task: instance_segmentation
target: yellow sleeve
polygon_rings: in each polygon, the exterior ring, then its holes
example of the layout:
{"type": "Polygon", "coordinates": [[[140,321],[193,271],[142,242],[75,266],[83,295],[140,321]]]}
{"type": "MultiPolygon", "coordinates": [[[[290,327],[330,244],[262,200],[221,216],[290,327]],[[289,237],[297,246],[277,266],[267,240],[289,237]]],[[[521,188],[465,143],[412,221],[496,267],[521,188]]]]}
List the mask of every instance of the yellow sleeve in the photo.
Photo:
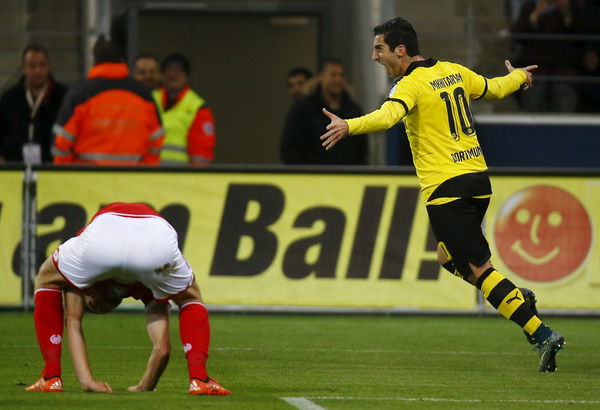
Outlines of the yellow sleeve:
{"type": "Polygon", "coordinates": [[[391,99],[385,101],[379,109],[363,116],[347,120],[346,121],[349,127],[349,135],[365,134],[385,130],[390,128],[403,118],[407,113],[405,105],[401,100],[391,99]]]}
{"type": "Polygon", "coordinates": [[[504,76],[487,79],[488,89],[484,97],[492,99],[500,99],[518,90],[526,81],[527,76],[523,70],[517,69],[512,72],[504,76]]]}
{"type": "Polygon", "coordinates": [[[500,99],[517,91],[526,81],[527,76],[521,69],[517,69],[512,72],[504,76],[492,78],[493,79],[486,79],[486,84],[487,88],[484,92],[482,97],[492,99],[500,99]]]}
{"type": "Polygon", "coordinates": [[[523,70],[517,69],[506,75],[489,79],[463,66],[457,65],[461,68],[461,73],[466,77],[469,85],[469,97],[476,100],[482,98],[499,99],[503,98],[519,89],[526,81],[527,76],[523,70]]]}

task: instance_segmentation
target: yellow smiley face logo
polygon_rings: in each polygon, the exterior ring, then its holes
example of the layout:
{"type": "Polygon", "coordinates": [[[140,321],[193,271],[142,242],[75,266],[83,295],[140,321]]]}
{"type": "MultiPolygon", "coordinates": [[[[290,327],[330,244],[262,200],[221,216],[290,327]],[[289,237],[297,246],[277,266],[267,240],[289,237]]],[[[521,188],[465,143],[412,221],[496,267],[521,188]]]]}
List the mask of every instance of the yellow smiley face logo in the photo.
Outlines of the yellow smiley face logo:
{"type": "Polygon", "coordinates": [[[588,213],[578,199],[563,189],[551,186],[534,186],[519,191],[505,201],[498,213],[494,234],[500,257],[513,272],[529,280],[545,282],[556,280],[572,274],[586,259],[591,246],[592,234],[591,222],[588,213]]]}

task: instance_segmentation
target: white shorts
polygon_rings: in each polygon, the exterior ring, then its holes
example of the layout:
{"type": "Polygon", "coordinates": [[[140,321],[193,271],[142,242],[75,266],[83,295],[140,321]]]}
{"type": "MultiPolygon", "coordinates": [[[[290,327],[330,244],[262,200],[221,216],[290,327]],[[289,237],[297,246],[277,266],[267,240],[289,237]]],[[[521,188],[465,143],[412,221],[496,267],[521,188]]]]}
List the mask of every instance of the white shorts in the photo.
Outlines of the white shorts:
{"type": "Polygon", "coordinates": [[[79,235],[68,240],[59,247],[52,256],[53,262],[62,275],[74,286],[81,289],[89,288],[97,281],[110,278],[125,283],[140,282],[151,290],[156,300],[164,300],[187,289],[194,281],[193,271],[178,248],[177,233],[167,221],[158,216],[123,216],[123,214],[105,213],[97,216],[79,235]]]}

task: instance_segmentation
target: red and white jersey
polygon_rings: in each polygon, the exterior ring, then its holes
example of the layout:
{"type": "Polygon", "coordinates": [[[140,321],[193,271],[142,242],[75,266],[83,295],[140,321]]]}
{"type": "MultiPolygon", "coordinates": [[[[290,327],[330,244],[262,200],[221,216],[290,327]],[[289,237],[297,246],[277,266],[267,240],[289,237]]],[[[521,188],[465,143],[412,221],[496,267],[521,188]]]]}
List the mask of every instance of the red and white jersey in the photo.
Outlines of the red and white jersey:
{"type": "MultiPolygon", "coordinates": [[[[151,207],[143,203],[135,203],[115,202],[103,207],[93,216],[88,225],[92,223],[96,217],[103,214],[110,213],[125,217],[139,218],[155,216],[163,218],[162,216],[151,207]]],[[[87,225],[77,233],[77,236],[86,229],[87,225]]]]}
{"type": "Polygon", "coordinates": [[[177,233],[170,224],[148,205],[136,203],[113,203],[101,209],[92,219],[89,224],[74,237],[59,246],[53,255],[52,260],[59,271],[71,285],[84,290],[100,280],[111,279],[124,284],[139,282],[151,290],[155,300],[164,300],[183,291],[194,282],[193,272],[178,247],[177,233]]]}

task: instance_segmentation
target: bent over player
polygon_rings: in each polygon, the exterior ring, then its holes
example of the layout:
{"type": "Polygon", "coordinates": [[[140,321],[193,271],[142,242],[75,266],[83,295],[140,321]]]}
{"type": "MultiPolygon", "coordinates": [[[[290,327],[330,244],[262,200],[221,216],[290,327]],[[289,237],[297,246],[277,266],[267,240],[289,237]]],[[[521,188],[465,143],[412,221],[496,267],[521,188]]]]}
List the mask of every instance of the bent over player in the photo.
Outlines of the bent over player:
{"type": "MultiPolygon", "coordinates": [[[[67,320],[70,345],[76,372],[82,389],[86,391],[112,392],[108,384],[94,379],[89,368],[85,346],[81,329],[76,329],[78,311],[82,310],[84,294],[93,295],[95,283],[108,279],[124,284],[139,282],[150,290],[156,303],[148,305],[147,312],[151,320],[154,314],[160,319],[167,308],[166,301],[171,300],[180,307],[179,320],[180,334],[187,360],[190,380],[189,394],[228,395],[232,393],[207,376],[205,364],[208,356],[210,333],[208,314],[204,305],[191,268],[178,248],[177,234],[170,224],[147,205],[138,203],[113,203],[101,209],[78,234],[61,245],[41,266],[36,285],[34,319],[38,341],[45,364],[41,378],[25,390],[36,391],[62,391],[61,368],[61,350],[63,327],[63,291],[70,289],[66,296],[68,310],[75,313],[67,320]]],[[[158,351],[149,360],[146,373],[139,384],[129,389],[134,391],[153,390],[166,364],[165,355],[158,351]]],[[[152,328],[148,328],[151,339],[155,340],[152,331],[164,332],[164,326],[159,323],[152,328]]]]}
{"type": "Polygon", "coordinates": [[[566,344],[562,335],[543,324],[536,313],[534,292],[519,289],[492,266],[489,246],[482,232],[481,224],[489,203],[492,191],[482,150],[477,139],[473,118],[469,106],[469,100],[484,98],[503,98],[522,87],[526,89],[531,86],[533,78],[531,73],[537,66],[514,69],[508,60],[504,61],[509,73],[502,77],[488,79],[458,64],[421,57],[416,33],[408,20],[398,17],[375,27],[372,59],[385,67],[388,73],[395,81],[388,98],[379,109],[361,117],[344,120],[323,109],[331,121],[321,139],[325,148],[330,149],[345,136],[383,131],[404,120],[415,166],[433,231],[438,241],[438,256],[444,267],[479,288],[489,303],[504,316],[522,327],[529,341],[540,348],[539,371],[552,372],[556,370],[555,354],[566,344]]]}

